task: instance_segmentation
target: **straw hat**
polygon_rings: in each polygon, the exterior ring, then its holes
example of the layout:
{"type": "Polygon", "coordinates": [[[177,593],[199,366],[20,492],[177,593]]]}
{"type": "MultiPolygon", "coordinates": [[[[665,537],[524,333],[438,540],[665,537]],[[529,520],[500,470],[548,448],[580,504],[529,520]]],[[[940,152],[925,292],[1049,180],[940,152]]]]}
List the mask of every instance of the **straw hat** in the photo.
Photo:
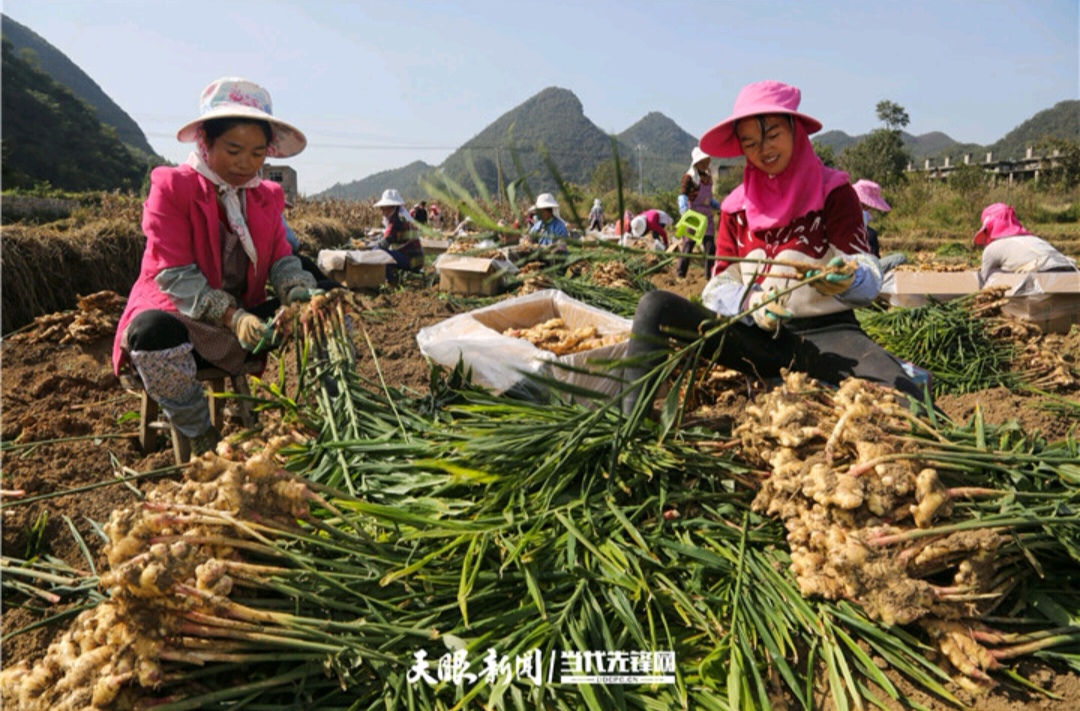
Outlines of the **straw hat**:
{"type": "Polygon", "coordinates": [[[241,78],[225,77],[211,82],[200,95],[199,118],[189,122],[178,130],[177,139],[181,142],[188,143],[197,141],[199,129],[206,120],[222,118],[239,118],[265,121],[272,127],[272,139],[267,151],[267,156],[283,158],[294,156],[304,150],[307,142],[304,134],[292,125],[273,116],[270,93],[259,85],[241,78]]]}
{"type": "Polygon", "coordinates": [[[787,114],[798,118],[805,126],[807,134],[813,134],[821,129],[822,125],[819,121],[797,111],[801,98],[801,93],[798,88],[776,81],[768,80],[745,86],[738,95],[731,115],[710,129],[702,136],[699,144],[704,151],[710,155],[718,157],[737,157],[743,154],[738,138],[735,133],[735,123],[744,118],[768,114],[787,114]]]}
{"type": "Polygon", "coordinates": [[[373,205],[377,207],[388,206],[403,206],[405,203],[397,189],[387,189],[383,191],[383,192],[380,200],[373,205]]]}
{"type": "Polygon", "coordinates": [[[646,220],[643,216],[637,216],[632,219],[630,223],[630,228],[631,234],[635,237],[640,237],[645,234],[647,225],[646,220]]]}
{"type": "Polygon", "coordinates": [[[560,207],[551,193],[542,193],[538,195],[535,205],[531,208],[537,210],[547,208],[556,210],[560,207]]]}
{"type": "Polygon", "coordinates": [[[891,208],[887,202],[882,198],[880,186],[876,182],[864,179],[855,182],[853,187],[863,205],[885,212],[889,212],[891,208]]]}
{"type": "Polygon", "coordinates": [[[707,159],[711,159],[711,156],[698,146],[696,146],[692,149],[691,166],[696,166],[700,162],[707,159]]]}

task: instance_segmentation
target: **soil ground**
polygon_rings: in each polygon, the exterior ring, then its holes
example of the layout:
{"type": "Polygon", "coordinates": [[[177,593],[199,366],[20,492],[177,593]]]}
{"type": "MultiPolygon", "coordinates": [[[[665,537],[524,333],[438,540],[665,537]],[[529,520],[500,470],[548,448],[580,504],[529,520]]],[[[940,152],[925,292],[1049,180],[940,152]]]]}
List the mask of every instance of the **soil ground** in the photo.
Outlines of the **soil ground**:
{"type": "MultiPolygon", "coordinates": [[[[136,439],[138,398],[124,389],[110,366],[112,332],[104,332],[88,342],[62,345],[54,339],[37,339],[33,330],[5,339],[0,347],[2,371],[2,489],[25,491],[21,499],[6,498],[2,513],[3,554],[19,558],[35,553],[55,556],[84,571],[88,565],[68,527],[70,522],[84,537],[97,565],[101,565],[102,542],[90,522],[105,522],[114,508],[131,505],[138,500],[132,489],[146,489],[152,478],[127,486],[116,483],[78,491],[83,488],[115,481],[120,472],[148,472],[172,466],[171,449],[143,456],[136,439]]],[[[428,385],[429,367],[415,343],[416,330],[450,317],[461,308],[461,302],[442,295],[436,286],[416,284],[362,297],[375,317],[365,322],[382,376],[388,384],[424,391],[428,385]]],[[[1052,439],[1065,436],[1068,422],[1050,412],[1032,407],[1040,396],[998,389],[957,397],[941,397],[938,405],[956,421],[967,421],[978,404],[987,423],[1018,421],[1028,432],[1037,428],[1052,439]]],[[[1057,711],[1080,709],[1080,679],[1075,674],[1027,661],[1020,669],[1060,699],[1000,687],[976,704],[987,711],[1017,711],[1030,708],[1057,711]]],[[[39,658],[59,628],[54,624],[8,638],[11,633],[59,609],[39,601],[14,605],[3,605],[3,664],[39,658]]],[[[689,296],[699,294],[704,280],[697,272],[683,281],[669,273],[655,276],[656,286],[689,296]]],[[[734,397],[720,406],[719,416],[733,418],[745,404],[745,398],[734,397]]],[[[914,694],[928,709],[945,708],[939,701],[914,694]]],[[[373,359],[364,359],[365,375],[377,379],[373,359]]],[[[1069,338],[1066,347],[1080,353],[1080,334],[1069,338]]],[[[239,421],[229,420],[224,431],[226,436],[239,430],[239,421]]],[[[174,470],[163,476],[180,476],[174,470]]]]}

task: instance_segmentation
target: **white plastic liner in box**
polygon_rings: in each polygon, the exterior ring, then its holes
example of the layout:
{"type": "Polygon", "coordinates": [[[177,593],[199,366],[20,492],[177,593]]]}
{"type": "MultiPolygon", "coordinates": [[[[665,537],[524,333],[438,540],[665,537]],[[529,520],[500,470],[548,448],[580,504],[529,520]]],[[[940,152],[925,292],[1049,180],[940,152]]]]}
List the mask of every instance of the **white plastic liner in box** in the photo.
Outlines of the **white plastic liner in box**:
{"type": "Polygon", "coordinates": [[[629,335],[631,324],[630,320],[576,300],[557,290],[549,289],[510,299],[457,316],[420,330],[416,337],[421,352],[434,362],[448,368],[454,368],[460,359],[472,370],[473,381],[498,393],[504,392],[522,381],[524,372],[540,374],[605,395],[613,395],[622,388],[621,373],[599,365],[592,367],[592,373],[575,372],[554,366],[553,362],[580,368],[589,368],[589,362],[615,360],[625,357],[627,340],[587,351],[561,356],[538,348],[524,339],[502,335],[509,328],[527,328],[557,317],[563,319],[569,329],[595,325],[599,335],[629,335]]]}

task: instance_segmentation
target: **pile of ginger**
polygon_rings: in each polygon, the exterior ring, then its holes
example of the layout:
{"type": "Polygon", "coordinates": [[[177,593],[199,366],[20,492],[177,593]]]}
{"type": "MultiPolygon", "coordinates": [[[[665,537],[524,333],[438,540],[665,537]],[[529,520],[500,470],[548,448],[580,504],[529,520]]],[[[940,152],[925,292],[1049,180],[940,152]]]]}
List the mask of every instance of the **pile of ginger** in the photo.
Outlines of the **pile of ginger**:
{"type": "Polygon", "coordinates": [[[110,541],[105,550],[110,570],[101,577],[101,586],[109,592],[106,600],[79,615],[69,629],[50,645],[44,658],[31,667],[25,661],[0,670],[0,686],[5,708],[14,711],[52,711],[135,708],[165,701],[156,690],[168,681],[162,662],[203,663],[206,639],[184,633],[208,619],[232,618],[237,608],[228,601],[234,580],[266,574],[272,569],[243,561],[235,542],[252,539],[249,522],[258,521],[261,526],[295,529],[298,521],[309,518],[309,503],[321,500],[301,481],[281,468],[275,453],[294,440],[295,436],[280,436],[249,458],[223,444],[218,446],[224,457],[209,453],[191,463],[184,482],[163,482],[155,487],[141,506],[116,510],[104,528],[110,541]]]}
{"type": "Polygon", "coordinates": [[[954,494],[944,487],[935,468],[920,462],[918,439],[909,436],[918,422],[892,391],[853,378],[832,391],[800,373],[787,373],[783,385],[757,397],[733,432],[744,458],[765,472],[753,509],[783,522],[790,546],[791,569],[803,595],[850,600],[861,605],[869,616],[886,624],[919,623],[968,682],[989,683],[986,671],[997,664],[991,653],[975,641],[978,619],[990,612],[1008,590],[1009,580],[998,568],[996,554],[1006,539],[991,528],[938,533],[930,530],[935,524],[949,523],[954,494]]]}

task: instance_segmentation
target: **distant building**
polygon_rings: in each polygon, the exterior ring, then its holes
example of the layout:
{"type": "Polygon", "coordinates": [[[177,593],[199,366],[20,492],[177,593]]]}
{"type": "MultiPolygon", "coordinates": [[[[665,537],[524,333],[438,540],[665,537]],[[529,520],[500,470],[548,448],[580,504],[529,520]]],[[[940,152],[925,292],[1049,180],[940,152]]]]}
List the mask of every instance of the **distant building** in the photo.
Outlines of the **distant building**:
{"type": "Polygon", "coordinates": [[[284,191],[286,200],[291,203],[295,203],[298,195],[297,172],[289,166],[264,164],[260,172],[260,177],[265,180],[269,180],[281,184],[284,191]]]}
{"type": "MultiPolygon", "coordinates": [[[[979,166],[988,174],[995,183],[999,180],[1006,180],[1010,183],[1031,180],[1038,181],[1041,171],[1057,166],[1062,159],[1059,149],[1047,156],[1034,156],[1032,147],[1027,147],[1025,158],[1010,160],[995,160],[992,152],[986,152],[986,161],[982,164],[972,160],[972,154],[963,154],[963,165],[979,166]]],[[[942,165],[936,167],[932,158],[925,158],[923,168],[918,169],[909,163],[906,171],[923,173],[929,180],[944,179],[959,166],[952,164],[950,157],[944,156],[942,165]]]]}

